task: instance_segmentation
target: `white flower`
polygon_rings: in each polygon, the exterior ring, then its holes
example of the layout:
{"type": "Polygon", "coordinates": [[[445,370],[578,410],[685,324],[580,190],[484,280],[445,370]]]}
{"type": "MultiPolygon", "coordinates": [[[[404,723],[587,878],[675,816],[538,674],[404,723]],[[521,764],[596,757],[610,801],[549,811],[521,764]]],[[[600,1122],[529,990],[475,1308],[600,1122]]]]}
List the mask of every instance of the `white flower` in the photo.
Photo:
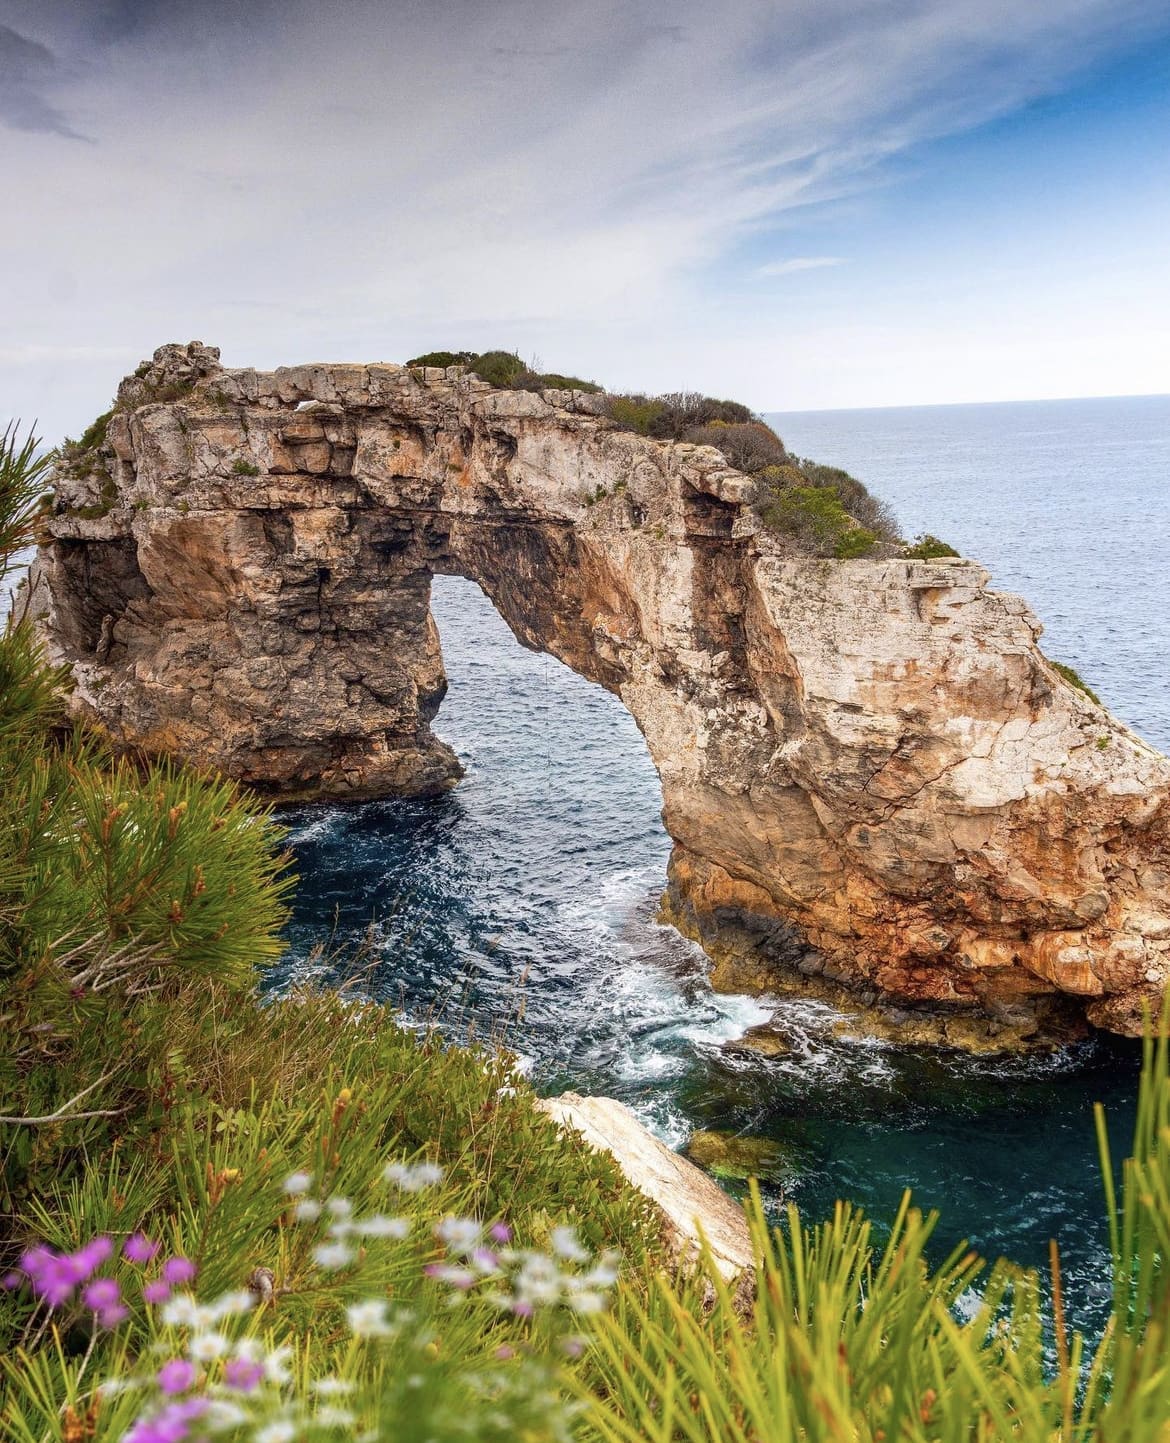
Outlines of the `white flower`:
{"type": "Polygon", "coordinates": [[[482,1236],[482,1226],[473,1220],[448,1216],[441,1220],[434,1229],[435,1235],[456,1253],[469,1253],[479,1246],[482,1236]]]}
{"type": "Polygon", "coordinates": [[[257,1430],[253,1436],[255,1443],[292,1443],[296,1433],[295,1427],[289,1420],[277,1419],[257,1430]]]}
{"type": "Polygon", "coordinates": [[[321,1427],[351,1427],[357,1420],[355,1415],[347,1410],[331,1406],[324,1406],[317,1410],[314,1420],[321,1427]]]}
{"type": "Polygon", "coordinates": [[[138,1381],[130,1378],[111,1378],[101,1383],[98,1388],[98,1394],[103,1398],[112,1397],[119,1394],[142,1386],[138,1381]]]}
{"type": "Polygon", "coordinates": [[[220,1431],[241,1426],[249,1419],[247,1413],[236,1404],[222,1399],[216,1399],[210,1401],[200,1417],[201,1424],[213,1431],[220,1431]]]}
{"type": "Polygon", "coordinates": [[[307,1193],[312,1183],[312,1176],[309,1172],[298,1171],[290,1175],[285,1181],[284,1190],[288,1196],[299,1197],[307,1193]]]}
{"type": "Polygon", "coordinates": [[[291,1372],[290,1365],[292,1357],[292,1349],[290,1345],[283,1345],[268,1353],[264,1358],[263,1363],[265,1380],[270,1383],[279,1384],[287,1383],[291,1378],[291,1372]]]}
{"type": "Polygon", "coordinates": [[[320,1217],[322,1210],[320,1203],[312,1199],[304,1198],[298,1202],[294,1209],[293,1218],[299,1222],[314,1222],[320,1217]]]}
{"type": "Polygon", "coordinates": [[[355,1336],[364,1337],[389,1336],[393,1330],[386,1315],[387,1303],[380,1299],[371,1299],[349,1306],[346,1311],[347,1319],[351,1330],[355,1336]]]}
{"type": "Polygon", "coordinates": [[[554,1229],[551,1236],[551,1244],[554,1254],[568,1261],[583,1262],[590,1258],[590,1253],[580,1244],[574,1227],[562,1226],[554,1229]]]}
{"type": "Polygon", "coordinates": [[[226,1317],[244,1314],[252,1311],[257,1306],[257,1299],[250,1291],[244,1289],[221,1294],[205,1311],[213,1322],[226,1317]]]}
{"type": "Polygon", "coordinates": [[[241,1360],[254,1363],[259,1361],[263,1352],[263,1346],[257,1338],[246,1338],[237,1339],[233,1351],[235,1356],[241,1360]]]}
{"type": "Polygon", "coordinates": [[[602,1311],[605,1307],[605,1299],[600,1293],[589,1291],[585,1291],[574,1294],[570,1300],[570,1305],[575,1311],[588,1314],[602,1311]]]}
{"type": "Polygon", "coordinates": [[[319,1245],[314,1251],[313,1256],[318,1266],[325,1269],[332,1270],[343,1268],[353,1261],[354,1255],[353,1251],[346,1243],[338,1241],[319,1245]]]}
{"type": "Polygon", "coordinates": [[[195,1325],[199,1314],[199,1308],[194,1297],[188,1293],[177,1293],[165,1303],[161,1311],[161,1317],[164,1324],[174,1327],[195,1325]]]}
{"type": "Polygon", "coordinates": [[[353,1392],[356,1386],[353,1381],[330,1376],[315,1379],[310,1385],[312,1390],[320,1396],[340,1396],[353,1392]]]}
{"type": "Polygon", "coordinates": [[[377,1214],[355,1224],[353,1230],[361,1236],[397,1239],[404,1239],[409,1235],[414,1221],[408,1217],[393,1217],[377,1214]]]}
{"type": "Polygon", "coordinates": [[[221,1333],[211,1331],[194,1333],[188,1342],[188,1354],[193,1361],[205,1363],[214,1361],[225,1354],[230,1348],[230,1341],[221,1333]]]}
{"type": "Polygon", "coordinates": [[[326,1204],[327,1209],[333,1217],[345,1219],[352,1216],[353,1208],[349,1199],[341,1196],[337,1196],[329,1199],[326,1204]]]}
{"type": "Polygon", "coordinates": [[[443,1169],[436,1164],[425,1162],[410,1164],[398,1162],[387,1165],[384,1174],[386,1180],[405,1192],[414,1193],[441,1182],[444,1176],[443,1169]]]}

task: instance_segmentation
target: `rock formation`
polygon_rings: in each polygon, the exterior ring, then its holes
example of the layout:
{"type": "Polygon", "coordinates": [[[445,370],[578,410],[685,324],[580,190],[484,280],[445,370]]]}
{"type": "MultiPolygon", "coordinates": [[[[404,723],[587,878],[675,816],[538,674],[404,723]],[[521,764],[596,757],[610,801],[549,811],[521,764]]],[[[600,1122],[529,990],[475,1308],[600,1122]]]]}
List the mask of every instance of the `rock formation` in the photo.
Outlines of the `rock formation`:
{"type": "Polygon", "coordinates": [[[698,1260],[705,1240],[713,1264],[729,1282],[754,1272],[753,1245],[744,1212],[705,1172],[655,1138],[626,1105],[612,1098],[568,1093],[535,1104],[565,1131],[575,1135],[587,1146],[612,1156],[629,1183],[652,1201],[663,1225],[666,1241],[674,1260],[687,1264],[698,1260]]]}
{"type": "Polygon", "coordinates": [[[123,383],[103,441],[59,469],[34,583],[51,652],[73,666],[75,708],[121,743],[215,767],[271,795],[351,797],[438,792],[458,779],[457,759],[429,730],[446,685],[428,594],[436,571],[476,580],[524,645],[549,652],[620,697],[638,722],[662,780],[665,823],[675,843],[663,913],[709,949],[717,986],[845,991],[902,1032],[980,1046],[1054,1034],[1082,1019],[1130,1033],[1163,991],[1170,944],[1169,763],[1059,674],[1036,647],[1040,628],[1024,601],[988,589],[986,572],[968,560],[814,560],[760,524],[751,483],[711,448],[649,440],[615,427],[597,394],[498,390],[457,368],[417,370],[386,364],[223,370],[212,347],[166,347],[123,383]]]}

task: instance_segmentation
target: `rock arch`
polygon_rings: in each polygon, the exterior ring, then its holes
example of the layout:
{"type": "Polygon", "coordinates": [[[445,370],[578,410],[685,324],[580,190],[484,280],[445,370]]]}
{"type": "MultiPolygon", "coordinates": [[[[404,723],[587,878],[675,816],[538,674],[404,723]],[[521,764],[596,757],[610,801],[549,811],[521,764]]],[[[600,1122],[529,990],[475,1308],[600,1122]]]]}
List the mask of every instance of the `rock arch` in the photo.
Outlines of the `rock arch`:
{"type": "Polygon", "coordinates": [[[101,448],[59,472],[34,578],[43,627],[55,655],[73,665],[76,708],[123,743],[212,765],[272,795],[354,796],[441,791],[458,780],[458,762],[429,729],[446,684],[428,597],[432,574],[452,571],[478,582],[522,643],[549,652],[622,698],[640,726],[663,783],[664,820],[674,842],[665,913],[708,947],[718,984],[845,990],[914,1034],[984,1046],[1049,1033],[1083,1017],[1128,1032],[1164,987],[1170,939],[1169,763],[1053,670],[1036,646],[1041,629],[1023,601],[988,589],[986,572],[970,561],[826,561],[802,555],[759,524],[750,481],[710,448],[653,441],[616,428],[592,393],[500,391],[466,373],[378,364],[223,370],[212,347],[166,347],[123,384],[101,448]]]}

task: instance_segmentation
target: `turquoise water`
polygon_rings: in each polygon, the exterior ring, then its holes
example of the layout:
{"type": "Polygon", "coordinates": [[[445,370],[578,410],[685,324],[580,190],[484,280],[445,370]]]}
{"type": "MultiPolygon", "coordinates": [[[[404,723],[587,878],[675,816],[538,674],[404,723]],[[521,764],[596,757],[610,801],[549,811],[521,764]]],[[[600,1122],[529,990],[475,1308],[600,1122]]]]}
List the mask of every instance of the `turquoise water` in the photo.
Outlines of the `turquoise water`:
{"type": "MultiPolygon", "coordinates": [[[[541,1090],[602,1091],[626,1100],[660,1136],[680,1147],[696,1127],[727,1128],[783,1141],[792,1165],[781,1192],[817,1218],[847,1195],[879,1216],[892,1214],[904,1187],[941,1213],[938,1250],[966,1236],[985,1253],[1044,1267],[1050,1236],[1062,1244],[1074,1317],[1092,1326],[1105,1303],[1104,1244],[1090,1107],[1104,1100],[1121,1149],[1132,1114],[1137,1062],[1133,1047],[1102,1037],[1043,1058],[988,1061],[918,1054],[879,1044],[844,1044],[827,1034],[835,1015],[816,1003],[712,995],[699,950],[653,920],[670,846],[659,821],[660,789],[639,733],[619,702],[549,658],[522,650],[473,583],[436,577],[433,601],[451,686],[435,726],[465,761],[467,779],[440,800],[296,808],[287,813],[302,879],[279,983],[312,974],[339,981],[360,966],[360,986],[452,1028],[504,1037],[521,1055],[541,1090]],[[770,1060],[734,1048],[746,1027],[777,1014],[792,1050],[770,1060]],[[361,943],[362,961],[322,961],[314,948],[361,943]]],[[[1164,681],[1169,650],[1170,576],[1163,562],[1170,519],[1170,398],[793,415],[773,418],[792,449],[855,470],[892,502],[908,534],[929,529],[987,563],[998,586],[1025,593],[1048,625],[1047,650],[1078,667],[1124,719],[1158,745],[1170,749],[1170,703],[1164,681]]]]}

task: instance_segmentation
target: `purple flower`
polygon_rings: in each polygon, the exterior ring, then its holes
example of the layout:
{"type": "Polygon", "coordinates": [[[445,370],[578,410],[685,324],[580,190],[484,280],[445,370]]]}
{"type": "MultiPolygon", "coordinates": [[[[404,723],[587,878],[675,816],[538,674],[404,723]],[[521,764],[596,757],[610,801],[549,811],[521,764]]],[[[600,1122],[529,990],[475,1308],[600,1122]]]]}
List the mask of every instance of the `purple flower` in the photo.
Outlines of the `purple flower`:
{"type": "Polygon", "coordinates": [[[123,1443],[181,1443],[189,1434],[191,1422],[205,1411],[207,1406],[206,1400],[199,1398],[191,1398],[167,1405],[161,1412],[152,1418],[140,1419],[124,1436],[123,1443]]]}
{"type": "Polygon", "coordinates": [[[151,1261],[159,1249],[159,1244],[153,1242],[140,1232],[132,1235],[125,1242],[123,1252],[126,1258],[134,1263],[143,1265],[151,1261]]]}
{"type": "Polygon", "coordinates": [[[24,1279],[23,1275],[17,1271],[8,1271],[0,1281],[0,1287],[5,1291],[12,1291],[19,1287],[23,1283],[24,1279]]]}
{"type": "Polygon", "coordinates": [[[224,1367],[224,1383],[229,1388],[244,1392],[251,1392],[263,1377],[264,1369],[261,1364],[244,1358],[234,1358],[228,1360],[224,1367]]]}
{"type": "Polygon", "coordinates": [[[87,1307],[96,1312],[114,1308],[120,1303],[120,1290],[117,1282],[110,1278],[100,1278],[87,1286],[84,1290],[82,1296],[87,1307]]]}
{"type": "Polygon", "coordinates": [[[146,1283],[143,1287],[142,1292],[143,1300],[149,1304],[159,1304],[167,1301],[171,1295],[170,1285],[165,1281],[160,1279],[146,1283]]]}
{"type": "Polygon", "coordinates": [[[112,1329],[125,1320],[129,1315],[129,1311],[124,1304],[119,1303],[100,1311],[97,1315],[97,1320],[100,1326],[106,1329],[112,1329]]]}
{"type": "Polygon", "coordinates": [[[497,1222],[489,1228],[488,1235],[491,1240],[502,1245],[510,1243],[512,1239],[512,1231],[509,1226],[501,1222],[497,1222]]]}
{"type": "Polygon", "coordinates": [[[193,1365],[186,1360],[175,1358],[162,1365],[155,1378],[161,1391],[169,1396],[188,1391],[194,1383],[196,1375],[193,1365]]]}
{"type": "Polygon", "coordinates": [[[196,1275],[196,1266],[188,1259],[181,1256],[176,1256],[167,1260],[163,1265],[161,1275],[163,1280],[169,1284],[176,1285],[187,1283],[193,1280],[196,1275]]]}
{"type": "Polygon", "coordinates": [[[522,1317],[529,1318],[533,1316],[535,1311],[532,1303],[524,1300],[518,1300],[513,1303],[512,1311],[516,1315],[522,1317]]]}
{"type": "Polygon", "coordinates": [[[102,1235],[94,1238],[72,1255],[72,1263],[81,1275],[79,1280],[86,1280],[105,1262],[112,1256],[114,1250],[112,1241],[109,1237],[102,1235]]]}
{"type": "Polygon", "coordinates": [[[54,1261],[54,1254],[47,1248],[43,1246],[37,1246],[25,1251],[20,1260],[20,1267],[30,1279],[35,1280],[39,1278],[50,1263],[54,1261]]]}

